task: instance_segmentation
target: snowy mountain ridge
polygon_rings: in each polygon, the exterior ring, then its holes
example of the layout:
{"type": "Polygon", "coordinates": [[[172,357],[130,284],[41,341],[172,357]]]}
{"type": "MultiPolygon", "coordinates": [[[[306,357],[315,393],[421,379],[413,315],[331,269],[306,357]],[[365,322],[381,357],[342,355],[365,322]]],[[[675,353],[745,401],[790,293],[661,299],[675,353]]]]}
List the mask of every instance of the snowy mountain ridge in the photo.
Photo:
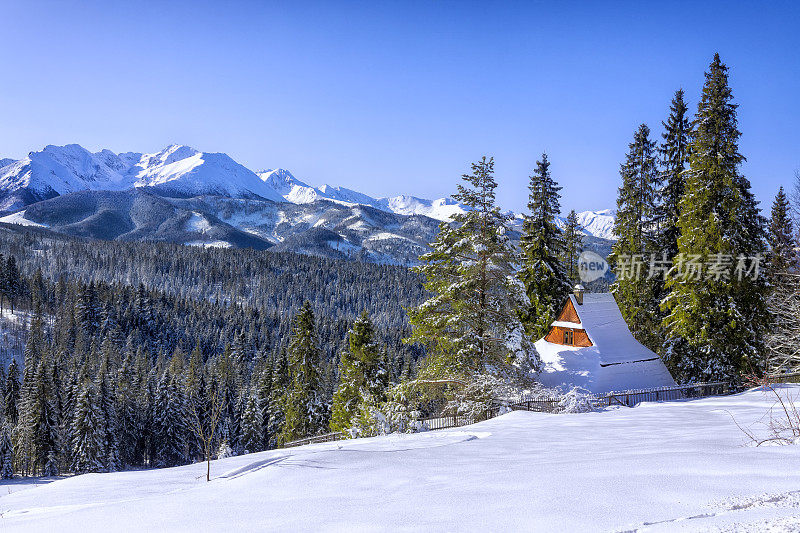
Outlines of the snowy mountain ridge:
{"type": "MultiPolygon", "coordinates": [[[[223,153],[202,152],[185,145],[171,145],[156,153],[148,154],[135,152],[115,153],[107,149],[93,153],[77,144],[61,146],[50,145],[20,160],[0,159],[0,213],[13,213],[39,201],[79,191],[120,191],[143,187],[151,188],[167,196],[188,197],[212,195],[244,199],[260,199],[297,204],[310,204],[322,199],[349,206],[366,205],[384,211],[401,215],[422,215],[441,221],[449,221],[453,215],[465,211],[465,207],[451,198],[425,199],[409,195],[376,198],[345,187],[326,185],[314,187],[294,177],[290,171],[279,168],[253,172],[223,153]]],[[[579,219],[587,235],[613,240],[613,210],[579,212],[579,219]]],[[[563,218],[557,222],[563,226],[563,218]]]]}

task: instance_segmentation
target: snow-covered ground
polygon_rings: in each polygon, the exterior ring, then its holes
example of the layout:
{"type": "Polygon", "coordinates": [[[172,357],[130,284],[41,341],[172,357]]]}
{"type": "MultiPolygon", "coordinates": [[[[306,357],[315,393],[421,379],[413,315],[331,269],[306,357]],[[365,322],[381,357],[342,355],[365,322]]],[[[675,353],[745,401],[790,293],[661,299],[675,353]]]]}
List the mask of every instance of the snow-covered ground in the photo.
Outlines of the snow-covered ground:
{"type": "Polygon", "coordinates": [[[751,447],[734,423],[755,424],[774,402],[761,391],[752,391],[731,397],[643,405],[591,413],[563,415],[516,412],[464,428],[411,435],[397,435],[271,451],[214,461],[210,484],[204,480],[205,464],[160,470],[76,476],[27,489],[19,482],[0,487],[0,530],[11,531],[461,531],[800,531],[800,446],[751,447]]]}

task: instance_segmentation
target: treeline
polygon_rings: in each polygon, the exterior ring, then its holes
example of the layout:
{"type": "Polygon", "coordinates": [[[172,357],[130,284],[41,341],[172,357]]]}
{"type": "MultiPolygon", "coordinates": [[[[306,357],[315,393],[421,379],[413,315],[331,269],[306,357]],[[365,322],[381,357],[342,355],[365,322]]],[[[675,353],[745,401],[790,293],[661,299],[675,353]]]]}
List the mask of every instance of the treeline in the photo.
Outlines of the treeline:
{"type": "MultiPolygon", "coordinates": [[[[2,427],[0,438],[0,472],[7,477],[15,473],[34,475],[180,465],[204,458],[211,445],[215,456],[257,451],[328,429],[333,394],[339,387],[340,355],[349,353],[346,343],[353,320],[315,321],[312,303],[306,302],[296,317],[264,313],[247,306],[181,297],[139,286],[68,279],[49,280],[38,270],[28,278],[15,269],[14,282],[25,314],[31,320],[22,365],[15,360],[0,372],[2,427]],[[321,333],[337,342],[324,343],[321,333]]],[[[410,350],[396,351],[383,340],[392,336],[375,328],[365,312],[355,323],[369,323],[368,345],[378,347],[384,383],[411,377],[415,369],[410,350]]],[[[355,372],[343,357],[348,383],[355,372]]]]}
{"type": "Polygon", "coordinates": [[[352,321],[365,309],[380,330],[403,330],[407,323],[404,308],[417,303],[425,297],[421,279],[405,267],[329,259],[286,252],[268,252],[246,249],[203,248],[166,243],[87,240],[70,237],[39,229],[0,224],[0,254],[15,256],[24,275],[30,276],[39,269],[46,279],[57,280],[61,277],[89,282],[114,282],[135,287],[139,285],[184,299],[201,300],[227,305],[244,305],[267,315],[287,316],[287,325],[292,315],[307,300],[311,302],[317,315],[331,321],[342,319],[352,321]]]}

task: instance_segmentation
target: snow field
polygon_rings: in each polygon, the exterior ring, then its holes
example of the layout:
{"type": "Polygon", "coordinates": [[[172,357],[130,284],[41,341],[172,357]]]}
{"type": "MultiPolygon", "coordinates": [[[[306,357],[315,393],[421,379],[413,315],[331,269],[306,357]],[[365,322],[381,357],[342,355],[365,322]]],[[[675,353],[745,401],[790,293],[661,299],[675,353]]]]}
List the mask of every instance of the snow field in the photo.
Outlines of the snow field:
{"type": "Polygon", "coordinates": [[[751,447],[733,421],[748,425],[758,424],[773,401],[761,391],[752,391],[735,396],[653,404],[572,415],[515,412],[465,428],[410,435],[394,435],[276,450],[213,461],[211,483],[204,482],[205,464],[157,470],[75,476],[25,490],[0,488],[3,531],[188,531],[260,530],[269,531],[728,531],[786,530],[800,525],[800,470],[792,467],[800,458],[800,446],[751,447]]]}

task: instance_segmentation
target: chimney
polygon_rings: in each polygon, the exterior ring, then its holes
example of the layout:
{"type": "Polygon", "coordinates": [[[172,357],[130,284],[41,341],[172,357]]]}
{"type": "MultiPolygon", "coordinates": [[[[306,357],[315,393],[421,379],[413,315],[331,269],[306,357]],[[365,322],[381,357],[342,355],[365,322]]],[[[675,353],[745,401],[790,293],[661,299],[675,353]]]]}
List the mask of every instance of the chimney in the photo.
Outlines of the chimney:
{"type": "Polygon", "coordinates": [[[585,289],[581,284],[577,284],[574,288],[574,292],[575,300],[578,305],[583,305],[583,298],[585,290],[585,289]]]}

